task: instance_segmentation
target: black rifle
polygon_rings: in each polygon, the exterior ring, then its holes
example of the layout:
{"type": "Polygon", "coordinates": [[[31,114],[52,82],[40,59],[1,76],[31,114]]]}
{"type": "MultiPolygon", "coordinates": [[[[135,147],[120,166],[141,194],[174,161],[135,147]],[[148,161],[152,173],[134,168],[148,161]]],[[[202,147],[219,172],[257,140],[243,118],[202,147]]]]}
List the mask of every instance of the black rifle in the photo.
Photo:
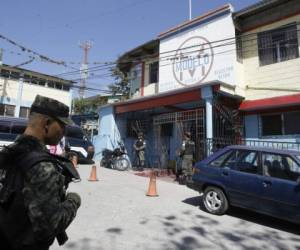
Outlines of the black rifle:
{"type": "MultiPolygon", "coordinates": [[[[56,156],[53,157],[57,160],[56,164],[61,168],[62,173],[65,177],[65,189],[67,190],[68,187],[70,182],[78,182],[81,180],[78,172],[72,162],[68,159],[64,157],[54,155],[56,156]]],[[[59,245],[63,245],[68,239],[67,233],[64,231],[56,235],[56,238],[59,245]]],[[[66,198],[65,196],[60,198],[62,199],[63,202],[66,198]]],[[[54,156],[52,155],[51,155],[52,157],[54,156]]]]}

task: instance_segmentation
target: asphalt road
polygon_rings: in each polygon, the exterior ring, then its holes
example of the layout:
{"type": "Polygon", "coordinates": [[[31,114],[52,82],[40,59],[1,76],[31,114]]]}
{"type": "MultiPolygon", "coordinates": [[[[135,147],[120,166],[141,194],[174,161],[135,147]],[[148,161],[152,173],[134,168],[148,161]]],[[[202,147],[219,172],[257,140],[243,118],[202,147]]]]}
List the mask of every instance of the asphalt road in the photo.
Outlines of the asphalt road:
{"type": "Polygon", "coordinates": [[[71,184],[70,190],[78,192],[82,198],[82,204],[74,221],[68,229],[69,240],[63,247],[58,247],[56,242],[50,249],[56,250],[61,249],[102,250],[133,250],[137,249],[146,250],[162,250],[215,249],[243,249],[247,250],[254,249],[300,249],[300,228],[293,224],[237,208],[231,209],[228,215],[220,216],[210,215],[199,208],[200,198],[197,192],[193,191],[170,180],[162,180],[158,178],[156,182],[158,197],[149,197],[145,196],[149,183],[149,178],[137,176],[130,171],[123,172],[97,167],[97,176],[100,180],[96,182],[88,181],[92,166],[79,166],[82,182],[71,184]]]}

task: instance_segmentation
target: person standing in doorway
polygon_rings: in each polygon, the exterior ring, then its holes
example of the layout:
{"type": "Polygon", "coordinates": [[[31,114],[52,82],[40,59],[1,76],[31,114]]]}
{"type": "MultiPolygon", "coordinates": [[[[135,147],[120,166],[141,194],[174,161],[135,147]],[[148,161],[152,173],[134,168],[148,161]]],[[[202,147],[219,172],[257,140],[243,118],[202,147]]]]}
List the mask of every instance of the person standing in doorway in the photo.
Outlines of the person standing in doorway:
{"type": "Polygon", "coordinates": [[[192,177],[192,170],[193,160],[195,152],[195,145],[194,141],[191,140],[191,133],[189,132],[185,132],[184,134],[184,138],[182,143],[181,150],[180,154],[182,158],[182,168],[181,166],[182,171],[182,175],[180,183],[183,184],[185,184],[186,180],[192,177]]]}
{"type": "Polygon", "coordinates": [[[144,167],[145,163],[145,158],[146,142],[144,138],[144,134],[141,132],[138,133],[138,138],[135,142],[133,146],[135,150],[137,159],[138,160],[137,164],[138,170],[142,171],[144,167]]]}

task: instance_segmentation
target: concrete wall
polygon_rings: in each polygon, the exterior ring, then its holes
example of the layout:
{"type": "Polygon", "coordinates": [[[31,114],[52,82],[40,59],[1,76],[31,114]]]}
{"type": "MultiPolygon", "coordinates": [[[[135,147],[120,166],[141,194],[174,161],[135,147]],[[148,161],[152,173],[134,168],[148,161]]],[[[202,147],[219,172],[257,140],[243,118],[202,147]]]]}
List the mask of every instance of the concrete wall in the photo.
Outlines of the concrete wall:
{"type": "Polygon", "coordinates": [[[102,157],[101,153],[103,149],[107,148],[109,149],[113,149],[117,143],[117,142],[120,137],[120,136],[119,132],[115,134],[116,130],[116,123],[112,105],[108,105],[100,108],[99,113],[99,128],[98,135],[94,137],[95,154],[94,159],[99,161],[102,157]],[[118,134],[118,138],[116,138],[116,134],[118,134]]]}

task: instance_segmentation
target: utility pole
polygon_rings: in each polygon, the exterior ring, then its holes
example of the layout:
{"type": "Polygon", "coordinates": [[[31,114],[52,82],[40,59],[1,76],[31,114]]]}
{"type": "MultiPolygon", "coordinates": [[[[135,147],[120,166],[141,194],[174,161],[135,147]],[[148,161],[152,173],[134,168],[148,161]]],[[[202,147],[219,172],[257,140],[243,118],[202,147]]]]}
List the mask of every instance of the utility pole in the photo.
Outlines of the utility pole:
{"type": "Polygon", "coordinates": [[[192,0],[189,0],[189,20],[192,20],[192,0]]]}
{"type": "Polygon", "coordinates": [[[4,64],[3,63],[3,50],[4,49],[0,48],[0,65],[4,64]]]}
{"type": "Polygon", "coordinates": [[[84,55],[82,63],[80,69],[81,75],[79,92],[79,96],[80,98],[84,98],[84,93],[86,85],[86,80],[88,76],[88,53],[92,46],[92,43],[89,41],[85,41],[79,45],[83,50],[84,51],[84,55]]]}
{"type": "Polygon", "coordinates": [[[20,72],[19,82],[18,87],[17,97],[16,104],[15,113],[15,117],[19,117],[20,115],[20,111],[22,103],[22,97],[24,81],[24,72],[20,72]]]}

